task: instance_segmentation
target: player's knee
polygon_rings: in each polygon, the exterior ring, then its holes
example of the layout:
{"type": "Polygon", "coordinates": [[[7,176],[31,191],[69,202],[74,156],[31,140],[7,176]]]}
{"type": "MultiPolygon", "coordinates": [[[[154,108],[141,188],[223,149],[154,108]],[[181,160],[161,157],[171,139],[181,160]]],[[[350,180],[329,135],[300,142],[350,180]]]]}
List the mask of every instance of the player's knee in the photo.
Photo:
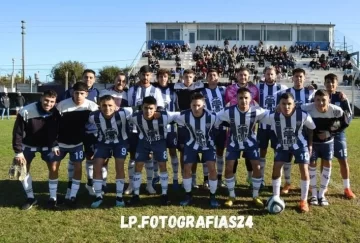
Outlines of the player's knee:
{"type": "Polygon", "coordinates": [[[159,163],[159,168],[160,172],[166,172],[167,170],[166,166],[166,162],[159,162],[158,165],[159,163]]]}

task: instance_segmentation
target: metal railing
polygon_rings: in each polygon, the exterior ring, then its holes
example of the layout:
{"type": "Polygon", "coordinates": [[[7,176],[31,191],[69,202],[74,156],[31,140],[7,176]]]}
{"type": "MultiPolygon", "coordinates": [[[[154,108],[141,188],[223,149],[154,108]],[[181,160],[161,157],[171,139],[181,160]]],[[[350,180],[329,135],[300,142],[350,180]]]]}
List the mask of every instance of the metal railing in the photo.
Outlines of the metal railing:
{"type": "Polygon", "coordinates": [[[131,68],[129,72],[129,76],[131,74],[135,74],[138,70],[136,69],[139,61],[141,59],[143,51],[145,51],[147,47],[147,43],[145,40],[144,42],[139,50],[137,54],[133,60],[130,66],[131,68]]]}

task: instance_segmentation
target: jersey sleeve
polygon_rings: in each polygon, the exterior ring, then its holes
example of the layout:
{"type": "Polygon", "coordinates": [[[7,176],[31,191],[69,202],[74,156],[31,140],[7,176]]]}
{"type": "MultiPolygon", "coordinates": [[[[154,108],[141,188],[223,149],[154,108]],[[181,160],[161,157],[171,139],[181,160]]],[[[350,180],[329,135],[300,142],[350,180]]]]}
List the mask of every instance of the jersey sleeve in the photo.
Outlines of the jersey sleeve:
{"type": "Polygon", "coordinates": [[[168,121],[168,123],[175,122],[175,121],[178,115],[179,117],[180,113],[181,112],[173,112],[167,111],[168,121]]]}
{"type": "Polygon", "coordinates": [[[180,113],[180,115],[176,116],[174,120],[174,122],[175,122],[180,126],[184,126],[185,124],[185,122],[184,115],[180,113]]]}
{"type": "Polygon", "coordinates": [[[25,131],[25,122],[23,118],[19,113],[16,118],[16,119],[13,130],[13,134],[12,143],[13,149],[16,154],[22,153],[22,142],[24,135],[25,131]]]}
{"type": "Polygon", "coordinates": [[[270,125],[269,122],[269,117],[270,111],[266,109],[264,109],[260,107],[258,107],[257,110],[258,114],[257,116],[258,120],[262,122],[263,124],[267,124],[270,125]]]}
{"type": "Polygon", "coordinates": [[[308,112],[312,110],[313,110],[314,106],[314,104],[313,103],[310,103],[306,104],[302,104],[301,107],[302,110],[308,112]]]}
{"type": "Polygon", "coordinates": [[[123,110],[125,113],[127,121],[128,119],[129,121],[130,116],[131,117],[133,113],[133,109],[130,107],[124,107],[120,109],[123,110]]]}
{"type": "Polygon", "coordinates": [[[313,120],[309,114],[306,114],[306,118],[304,122],[304,126],[308,128],[309,129],[313,130],[317,127],[316,126],[313,120]]]}

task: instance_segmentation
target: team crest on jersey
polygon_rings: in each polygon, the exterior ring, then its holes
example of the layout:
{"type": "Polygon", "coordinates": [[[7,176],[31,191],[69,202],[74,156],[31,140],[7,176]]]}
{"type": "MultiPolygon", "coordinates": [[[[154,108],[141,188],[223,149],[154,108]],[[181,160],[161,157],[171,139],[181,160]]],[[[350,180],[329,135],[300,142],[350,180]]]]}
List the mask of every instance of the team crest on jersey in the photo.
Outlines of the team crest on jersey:
{"type": "Polygon", "coordinates": [[[296,143],[296,138],[295,133],[293,128],[286,127],[283,129],[283,133],[284,137],[283,140],[283,144],[287,146],[291,146],[296,143]]]}
{"type": "Polygon", "coordinates": [[[220,98],[216,97],[214,97],[211,101],[212,111],[217,112],[219,112],[222,108],[222,102],[220,98]]]}
{"type": "Polygon", "coordinates": [[[109,129],[106,129],[104,133],[105,135],[105,139],[111,142],[114,142],[117,138],[118,134],[116,129],[112,128],[107,128],[109,129]]]}
{"type": "Polygon", "coordinates": [[[248,136],[248,126],[244,124],[237,126],[237,139],[239,142],[243,142],[248,136]]]}
{"type": "Polygon", "coordinates": [[[202,130],[196,130],[195,133],[196,137],[196,141],[200,146],[205,147],[206,147],[206,138],[202,130]]]}
{"type": "Polygon", "coordinates": [[[269,111],[273,111],[276,104],[276,101],[274,96],[269,95],[269,96],[266,97],[265,101],[265,105],[266,109],[271,110],[269,111]]]}
{"type": "Polygon", "coordinates": [[[299,100],[295,101],[295,103],[296,107],[300,107],[303,103],[303,101],[302,100],[299,100]]]}
{"type": "Polygon", "coordinates": [[[152,141],[158,141],[160,140],[160,136],[158,132],[155,130],[149,130],[147,133],[148,140],[151,142],[152,141]]]}

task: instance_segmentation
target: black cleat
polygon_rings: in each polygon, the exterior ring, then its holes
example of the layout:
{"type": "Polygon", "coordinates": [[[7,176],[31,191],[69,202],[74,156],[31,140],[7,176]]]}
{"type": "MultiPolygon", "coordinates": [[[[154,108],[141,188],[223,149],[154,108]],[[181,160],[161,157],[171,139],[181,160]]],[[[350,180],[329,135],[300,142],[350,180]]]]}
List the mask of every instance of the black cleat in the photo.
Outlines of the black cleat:
{"type": "Polygon", "coordinates": [[[37,200],[33,198],[27,198],[26,202],[25,203],[21,208],[23,210],[28,210],[32,208],[33,206],[37,204],[37,200]]]}
{"type": "Polygon", "coordinates": [[[57,201],[52,198],[50,198],[47,203],[47,205],[48,209],[53,210],[57,208],[57,201]]]}
{"type": "Polygon", "coordinates": [[[66,201],[67,206],[72,208],[76,208],[76,198],[75,197],[71,197],[70,199],[66,201]]]}
{"type": "Polygon", "coordinates": [[[163,194],[163,196],[162,194],[160,199],[161,201],[161,205],[163,206],[167,206],[171,203],[170,202],[168,198],[168,195],[167,194],[163,194]]]}
{"type": "Polygon", "coordinates": [[[132,206],[136,205],[140,203],[140,199],[139,195],[133,195],[132,197],[128,202],[128,204],[132,206]]]}

